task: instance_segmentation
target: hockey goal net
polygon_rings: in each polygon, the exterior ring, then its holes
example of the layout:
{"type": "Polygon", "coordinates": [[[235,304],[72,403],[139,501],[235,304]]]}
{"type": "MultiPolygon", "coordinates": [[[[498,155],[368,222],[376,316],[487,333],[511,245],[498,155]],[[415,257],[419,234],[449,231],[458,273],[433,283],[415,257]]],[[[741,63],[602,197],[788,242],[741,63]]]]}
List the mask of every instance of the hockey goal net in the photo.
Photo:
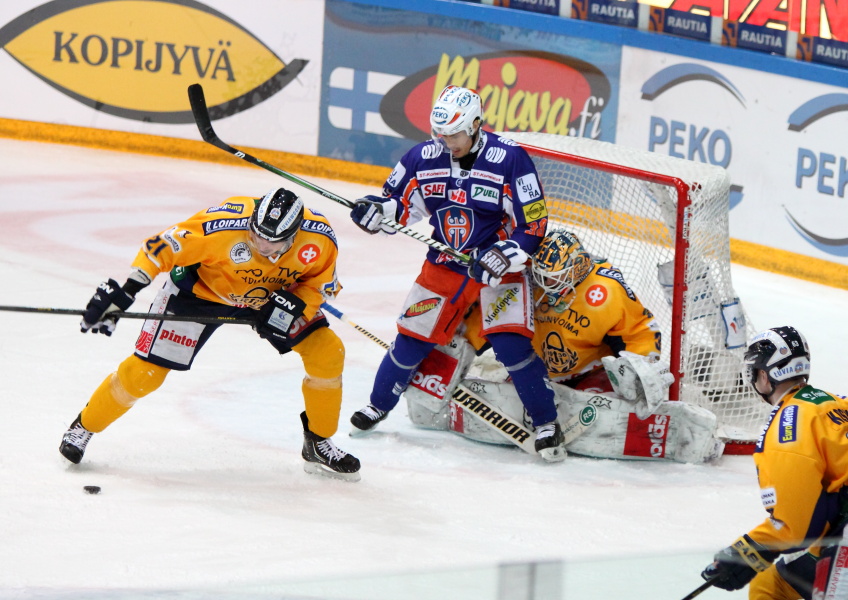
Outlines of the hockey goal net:
{"type": "Polygon", "coordinates": [[[676,377],[668,397],[707,408],[715,414],[724,438],[754,440],[764,423],[769,407],[754,393],[744,379],[743,354],[752,329],[731,282],[729,235],[729,176],[722,168],[587,139],[535,133],[504,133],[527,149],[536,164],[548,203],[549,227],[560,226],[575,232],[591,255],[609,260],[644,304],[655,316],[662,329],[662,353],[676,377]]]}

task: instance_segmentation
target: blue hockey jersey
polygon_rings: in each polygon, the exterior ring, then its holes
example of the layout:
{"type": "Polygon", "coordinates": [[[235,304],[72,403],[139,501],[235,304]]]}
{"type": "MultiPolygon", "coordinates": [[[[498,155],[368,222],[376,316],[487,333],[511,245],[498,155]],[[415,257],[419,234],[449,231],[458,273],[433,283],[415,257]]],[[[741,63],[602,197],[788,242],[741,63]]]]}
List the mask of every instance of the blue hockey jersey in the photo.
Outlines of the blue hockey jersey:
{"type": "MultiPolygon", "coordinates": [[[[511,140],[481,130],[476,159],[469,170],[462,169],[459,161],[433,141],[422,142],[408,151],[396,165],[383,187],[384,201],[395,201],[395,220],[404,225],[410,225],[426,217],[433,227],[433,238],[463,253],[468,253],[475,248],[485,249],[501,239],[513,239],[530,255],[535,251],[546,233],[547,212],[542,186],[534,164],[526,151],[511,140]]],[[[426,259],[437,264],[444,264],[455,271],[464,273],[467,268],[454,259],[431,248],[426,259]]]]}

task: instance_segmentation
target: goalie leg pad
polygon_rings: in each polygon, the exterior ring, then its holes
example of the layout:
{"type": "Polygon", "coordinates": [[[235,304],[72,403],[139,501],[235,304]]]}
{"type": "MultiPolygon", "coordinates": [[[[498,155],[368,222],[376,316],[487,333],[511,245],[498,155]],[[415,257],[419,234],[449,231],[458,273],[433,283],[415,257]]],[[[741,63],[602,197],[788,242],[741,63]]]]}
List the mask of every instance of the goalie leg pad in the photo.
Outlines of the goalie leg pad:
{"type": "Polygon", "coordinates": [[[462,336],[457,335],[446,345],[435,347],[419,365],[404,395],[406,399],[410,418],[413,423],[424,428],[443,430],[449,429],[450,417],[449,401],[454,390],[476,355],[474,349],[462,336]]]}

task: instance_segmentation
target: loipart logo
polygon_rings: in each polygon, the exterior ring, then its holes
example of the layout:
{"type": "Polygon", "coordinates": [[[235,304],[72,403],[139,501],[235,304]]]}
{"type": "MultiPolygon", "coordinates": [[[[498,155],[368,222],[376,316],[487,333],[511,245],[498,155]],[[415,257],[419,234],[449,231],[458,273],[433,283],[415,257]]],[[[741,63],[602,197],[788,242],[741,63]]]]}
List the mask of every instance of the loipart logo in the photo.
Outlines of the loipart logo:
{"type": "Polygon", "coordinates": [[[227,16],[198,2],[178,0],[80,1],[53,0],[28,11],[0,28],[0,45],[17,61],[45,82],[70,97],[102,112],[124,118],[148,122],[176,124],[193,123],[186,96],[186,89],[191,83],[203,82],[211,119],[219,119],[246,110],[273,95],[293,80],[307,64],[308,60],[296,59],[286,64],[258,39],[227,16]]]}
{"type": "MultiPolygon", "coordinates": [[[[439,63],[403,79],[387,92],[380,105],[381,116],[389,127],[405,137],[417,140],[429,139],[431,109],[438,95],[449,84],[475,89],[481,96],[486,128],[496,131],[528,131],[567,135],[584,135],[583,127],[587,118],[596,126],[600,127],[600,113],[610,100],[611,86],[605,74],[596,66],[572,57],[537,51],[511,51],[468,56],[443,54],[439,63]]],[[[442,117],[434,114],[434,119],[442,117]]]]}

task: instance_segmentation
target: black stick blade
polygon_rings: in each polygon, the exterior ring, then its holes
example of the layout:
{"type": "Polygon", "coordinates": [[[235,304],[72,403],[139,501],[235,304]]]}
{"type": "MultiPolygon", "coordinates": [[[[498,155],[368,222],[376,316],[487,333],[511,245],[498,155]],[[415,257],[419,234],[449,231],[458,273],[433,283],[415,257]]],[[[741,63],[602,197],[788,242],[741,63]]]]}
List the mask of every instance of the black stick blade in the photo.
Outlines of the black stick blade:
{"type": "Polygon", "coordinates": [[[213,128],[207,106],[203,89],[200,84],[195,83],[188,87],[188,95],[193,115],[197,126],[203,140],[217,146],[221,142],[213,128]]]}

